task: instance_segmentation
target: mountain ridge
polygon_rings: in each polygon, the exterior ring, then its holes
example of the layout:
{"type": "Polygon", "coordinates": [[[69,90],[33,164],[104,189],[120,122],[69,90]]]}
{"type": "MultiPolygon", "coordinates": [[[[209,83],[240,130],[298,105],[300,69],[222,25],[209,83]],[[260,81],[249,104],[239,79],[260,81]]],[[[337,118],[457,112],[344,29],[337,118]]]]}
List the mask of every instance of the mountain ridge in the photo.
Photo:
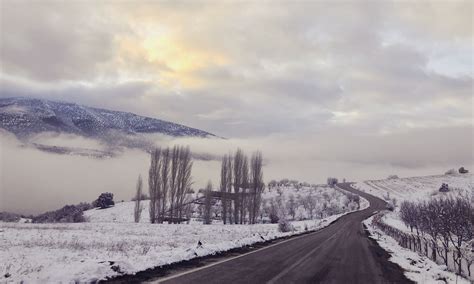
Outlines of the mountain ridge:
{"type": "Polygon", "coordinates": [[[142,116],[129,112],[110,110],[102,108],[90,107],[70,102],[41,99],[25,97],[11,97],[7,98],[0,98],[0,127],[14,134],[19,138],[26,138],[42,132],[52,132],[76,134],[82,136],[100,138],[107,135],[109,132],[114,131],[129,135],[140,134],[151,134],[156,133],[163,134],[175,137],[199,137],[204,138],[217,136],[208,132],[176,123],[160,119],[142,116]]]}

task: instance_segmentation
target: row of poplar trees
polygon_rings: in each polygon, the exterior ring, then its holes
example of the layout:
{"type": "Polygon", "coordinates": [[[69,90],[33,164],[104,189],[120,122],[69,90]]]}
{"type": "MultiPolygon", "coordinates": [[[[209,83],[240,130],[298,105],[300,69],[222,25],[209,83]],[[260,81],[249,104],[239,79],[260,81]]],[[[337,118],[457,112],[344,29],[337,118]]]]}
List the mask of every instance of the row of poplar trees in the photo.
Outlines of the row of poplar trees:
{"type": "Polygon", "coordinates": [[[168,147],[163,149],[159,148],[154,149],[151,154],[151,160],[148,179],[149,186],[150,204],[149,211],[151,223],[163,223],[165,216],[170,218],[168,220],[174,223],[180,222],[183,218],[184,202],[192,184],[191,177],[191,173],[193,165],[190,148],[176,145],[172,148],[168,147]]]}
{"type": "Polygon", "coordinates": [[[242,224],[246,222],[251,224],[255,224],[260,210],[261,198],[265,186],[263,180],[263,169],[262,171],[263,161],[262,154],[258,151],[253,153],[250,159],[250,163],[247,155],[239,148],[235,154],[224,155],[222,159],[221,170],[220,189],[222,193],[222,217],[224,224],[242,224]]]}

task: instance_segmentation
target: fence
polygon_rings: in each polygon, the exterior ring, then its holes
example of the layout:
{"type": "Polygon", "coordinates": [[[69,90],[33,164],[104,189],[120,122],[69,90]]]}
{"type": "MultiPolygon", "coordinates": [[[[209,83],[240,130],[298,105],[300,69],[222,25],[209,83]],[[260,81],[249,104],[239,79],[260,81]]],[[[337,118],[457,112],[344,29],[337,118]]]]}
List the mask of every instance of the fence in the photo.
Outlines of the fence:
{"type": "MultiPolygon", "coordinates": [[[[449,248],[447,254],[443,247],[424,236],[406,233],[383,222],[382,217],[384,213],[380,213],[375,215],[372,221],[372,225],[376,227],[397,241],[400,246],[423,255],[439,264],[445,264],[444,261],[440,255],[447,256],[448,263],[447,268],[454,273],[458,273],[458,266],[454,261],[454,257],[455,251],[449,248]]],[[[461,275],[471,280],[474,280],[474,275],[472,275],[473,254],[472,251],[467,260],[465,256],[461,260],[461,275]]]]}

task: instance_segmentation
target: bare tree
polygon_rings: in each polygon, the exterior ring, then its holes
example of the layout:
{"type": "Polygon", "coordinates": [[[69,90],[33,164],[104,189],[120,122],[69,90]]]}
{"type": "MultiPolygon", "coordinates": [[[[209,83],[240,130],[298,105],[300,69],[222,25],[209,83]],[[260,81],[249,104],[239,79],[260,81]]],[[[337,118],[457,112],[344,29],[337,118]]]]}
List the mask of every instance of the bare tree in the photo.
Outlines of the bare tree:
{"type": "Polygon", "coordinates": [[[228,174],[228,156],[224,155],[222,159],[221,166],[220,190],[222,194],[221,203],[222,201],[222,215],[223,223],[226,224],[227,222],[227,210],[228,202],[226,197],[228,180],[227,182],[228,174]]]}
{"type": "Polygon", "coordinates": [[[175,214],[176,201],[177,191],[178,183],[179,185],[178,179],[179,157],[179,153],[180,149],[179,146],[175,145],[172,150],[171,160],[170,179],[170,202],[169,200],[170,206],[170,215],[172,218],[175,214]]]}
{"type": "Polygon", "coordinates": [[[249,175],[248,156],[244,155],[242,163],[242,171],[241,188],[242,192],[241,194],[240,215],[240,224],[243,224],[245,220],[246,216],[247,207],[248,199],[248,195],[247,195],[249,184],[249,175]]]}
{"type": "Polygon", "coordinates": [[[417,227],[417,223],[418,221],[416,217],[417,217],[416,210],[416,206],[413,202],[405,201],[401,203],[400,208],[400,216],[402,221],[406,226],[410,228],[411,232],[413,232],[413,229],[417,227]]]}
{"type": "Polygon", "coordinates": [[[190,148],[188,147],[181,147],[179,155],[178,181],[177,194],[176,198],[178,210],[178,215],[177,217],[180,221],[183,217],[183,209],[184,211],[183,205],[190,190],[192,183],[192,178],[191,178],[193,162],[192,160],[190,148]]]}
{"type": "Polygon", "coordinates": [[[212,206],[211,193],[212,189],[212,185],[211,181],[208,181],[208,183],[204,192],[204,206],[203,223],[206,224],[211,224],[211,218],[212,214],[211,210],[212,206]]]}
{"type": "Polygon", "coordinates": [[[152,223],[157,223],[157,218],[161,211],[160,204],[162,195],[161,190],[161,182],[160,178],[161,166],[161,149],[156,147],[151,153],[151,159],[148,178],[150,201],[149,207],[150,221],[152,223]]]}
{"type": "Polygon", "coordinates": [[[448,208],[451,221],[450,224],[450,228],[451,234],[449,235],[451,242],[455,249],[455,253],[453,254],[453,258],[455,263],[458,267],[458,274],[461,274],[462,270],[461,264],[463,256],[463,245],[467,245],[467,242],[473,238],[473,232],[474,228],[472,222],[471,217],[473,213],[472,210],[472,205],[467,197],[465,198],[461,196],[457,196],[454,198],[449,198],[445,200],[448,208]]]}
{"type": "Polygon", "coordinates": [[[436,200],[430,200],[430,202],[426,202],[421,205],[421,226],[420,224],[421,229],[427,233],[430,238],[432,251],[431,252],[431,258],[436,261],[437,252],[438,248],[438,240],[440,228],[440,223],[438,217],[441,213],[441,208],[439,202],[436,200]]]}
{"type": "Polygon", "coordinates": [[[244,154],[242,150],[239,148],[236,152],[234,157],[233,170],[234,176],[233,174],[234,182],[233,180],[234,190],[234,221],[236,224],[239,223],[240,218],[239,217],[241,198],[240,193],[240,189],[242,186],[242,167],[244,158],[244,154]]]}
{"type": "Polygon", "coordinates": [[[251,197],[250,223],[255,224],[258,214],[260,207],[261,199],[261,195],[264,189],[265,185],[263,181],[263,158],[261,152],[258,151],[253,154],[251,158],[250,169],[250,187],[252,198],[251,197]]]}
{"type": "Polygon", "coordinates": [[[165,217],[165,213],[167,210],[167,197],[169,186],[169,181],[170,161],[170,157],[171,153],[169,148],[167,148],[162,151],[161,171],[160,173],[161,189],[161,200],[160,204],[161,212],[159,220],[160,224],[161,223],[163,222],[165,217]]]}
{"type": "Polygon", "coordinates": [[[313,219],[314,217],[314,212],[316,208],[316,200],[312,193],[312,191],[310,191],[307,196],[303,198],[302,203],[308,213],[310,219],[313,219]]]}
{"type": "Polygon", "coordinates": [[[143,209],[141,202],[142,196],[142,184],[143,184],[141,175],[140,174],[137,181],[136,190],[136,194],[134,212],[134,221],[137,223],[139,223],[141,215],[141,213],[143,209]]]}
{"type": "Polygon", "coordinates": [[[296,211],[296,204],[295,199],[292,193],[289,197],[289,199],[286,206],[287,206],[287,210],[290,215],[291,215],[293,221],[295,219],[296,211]]]}
{"type": "Polygon", "coordinates": [[[448,266],[448,256],[451,233],[450,228],[451,216],[450,211],[444,203],[444,200],[440,199],[437,201],[440,202],[440,209],[438,217],[438,222],[439,239],[442,245],[438,250],[438,254],[443,260],[445,265],[448,266]]]}
{"type": "Polygon", "coordinates": [[[191,188],[191,173],[193,164],[189,147],[174,146],[173,149],[167,148],[162,151],[159,147],[151,152],[151,161],[149,173],[150,209],[150,219],[152,223],[163,222],[167,213],[169,213],[169,218],[170,222],[174,222],[182,220],[183,214],[186,210],[184,203],[187,195],[191,188]]]}
{"type": "MultiPolygon", "coordinates": [[[[227,166],[226,166],[228,170],[227,169],[226,188],[226,192],[230,194],[232,191],[233,171],[233,164],[232,159],[233,161],[232,155],[229,154],[227,161],[227,166]]],[[[232,206],[231,202],[228,202],[228,213],[227,211],[228,220],[229,224],[232,224],[232,206]]],[[[226,196],[226,197],[229,201],[228,196],[226,196]]]]}

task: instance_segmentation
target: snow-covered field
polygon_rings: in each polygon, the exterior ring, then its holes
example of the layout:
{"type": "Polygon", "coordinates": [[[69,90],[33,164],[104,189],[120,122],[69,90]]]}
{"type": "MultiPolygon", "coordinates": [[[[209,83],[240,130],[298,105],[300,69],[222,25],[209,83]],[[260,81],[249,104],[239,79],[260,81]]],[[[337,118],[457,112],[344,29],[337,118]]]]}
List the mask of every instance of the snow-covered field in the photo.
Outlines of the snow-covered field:
{"type": "MultiPolygon", "coordinates": [[[[377,180],[355,183],[353,187],[384,199],[396,199],[396,205],[399,205],[403,200],[414,201],[422,201],[427,200],[433,197],[438,197],[443,195],[460,194],[471,197],[471,201],[474,196],[474,191],[473,174],[455,174],[453,175],[442,175],[393,179],[377,180]],[[438,192],[442,183],[448,183],[450,191],[446,193],[438,192]]],[[[399,214],[399,207],[396,206],[393,212],[387,212],[383,218],[383,222],[405,232],[409,233],[410,231],[403,223],[400,219],[399,214]]]]}
{"type": "Polygon", "coordinates": [[[428,258],[412,251],[408,249],[403,248],[398,245],[397,241],[371,225],[373,217],[370,218],[365,220],[364,223],[372,236],[382,248],[386,250],[391,256],[389,260],[399,265],[405,270],[405,275],[410,279],[418,283],[448,283],[469,284],[470,281],[458,276],[456,283],[456,275],[445,270],[445,266],[439,265],[428,258]]]}
{"type": "Polygon", "coordinates": [[[448,183],[451,192],[461,192],[472,195],[474,190],[473,173],[469,174],[437,175],[433,176],[415,177],[366,181],[354,184],[354,188],[361,190],[379,197],[383,199],[391,198],[395,198],[399,201],[407,200],[414,201],[427,199],[431,196],[439,194],[439,189],[443,183],[448,183]]]}
{"type": "Polygon", "coordinates": [[[130,274],[153,267],[216,253],[266,240],[302,233],[306,230],[316,230],[326,226],[344,214],[335,215],[319,220],[293,221],[294,231],[285,233],[279,232],[277,224],[235,225],[215,224],[211,225],[193,224],[146,224],[147,212],[143,212],[143,223],[132,223],[133,202],[125,202],[104,210],[91,210],[85,213],[90,223],[64,224],[40,224],[0,223],[0,261],[1,281],[50,283],[78,281],[88,282],[125,273],[130,274]]]}

